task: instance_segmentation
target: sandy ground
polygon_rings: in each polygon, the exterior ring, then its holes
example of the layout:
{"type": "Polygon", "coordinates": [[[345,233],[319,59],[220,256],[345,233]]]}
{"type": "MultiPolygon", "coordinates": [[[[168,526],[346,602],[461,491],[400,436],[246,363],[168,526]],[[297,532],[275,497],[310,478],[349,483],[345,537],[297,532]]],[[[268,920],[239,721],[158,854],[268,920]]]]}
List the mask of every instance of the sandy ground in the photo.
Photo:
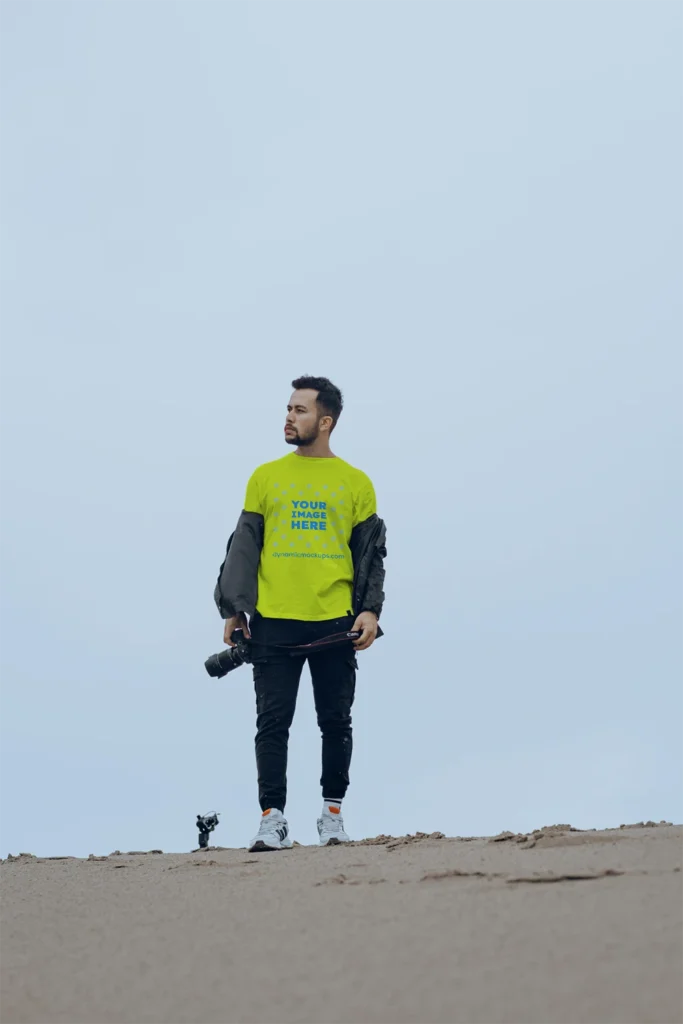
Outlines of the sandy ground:
{"type": "Polygon", "coordinates": [[[2,1024],[148,1024],[404,1024],[677,1024],[683,1020],[681,827],[661,825],[604,832],[579,832],[557,826],[525,837],[450,839],[423,836],[370,840],[344,848],[296,847],[290,851],[253,856],[243,849],[216,849],[194,854],[118,854],[86,860],[20,857],[2,863],[2,1024]]]}

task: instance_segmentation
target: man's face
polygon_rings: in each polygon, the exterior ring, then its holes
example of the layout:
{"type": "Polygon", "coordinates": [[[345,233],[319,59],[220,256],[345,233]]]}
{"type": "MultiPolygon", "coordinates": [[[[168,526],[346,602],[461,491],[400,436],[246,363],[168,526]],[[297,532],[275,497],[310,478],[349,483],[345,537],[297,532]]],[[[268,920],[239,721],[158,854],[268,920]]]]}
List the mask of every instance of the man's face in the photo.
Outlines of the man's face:
{"type": "Polygon", "coordinates": [[[285,428],[285,439],[286,443],[300,447],[304,447],[313,444],[318,438],[321,428],[321,421],[327,421],[330,417],[321,417],[316,402],[318,392],[310,389],[293,391],[288,407],[285,428]]]}

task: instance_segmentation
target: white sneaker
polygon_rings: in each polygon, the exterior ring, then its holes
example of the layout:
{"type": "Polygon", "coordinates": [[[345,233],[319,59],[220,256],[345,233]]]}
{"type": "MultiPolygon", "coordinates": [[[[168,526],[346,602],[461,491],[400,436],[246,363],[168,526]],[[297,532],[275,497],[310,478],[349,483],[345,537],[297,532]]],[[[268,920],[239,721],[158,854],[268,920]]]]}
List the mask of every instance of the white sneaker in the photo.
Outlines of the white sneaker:
{"type": "Polygon", "coordinates": [[[325,807],[317,823],[321,846],[336,845],[350,841],[350,837],[345,833],[343,825],[343,819],[340,811],[333,812],[325,807]]]}
{"type": "Polygon", "coordinates": [[[281,811],[276,809],[270,809],[263,812],[261,822],[258,833],[249,846],[249,852],[259,852],[291,848],[293,844],[289,836],[289,826],[281,811]]]}

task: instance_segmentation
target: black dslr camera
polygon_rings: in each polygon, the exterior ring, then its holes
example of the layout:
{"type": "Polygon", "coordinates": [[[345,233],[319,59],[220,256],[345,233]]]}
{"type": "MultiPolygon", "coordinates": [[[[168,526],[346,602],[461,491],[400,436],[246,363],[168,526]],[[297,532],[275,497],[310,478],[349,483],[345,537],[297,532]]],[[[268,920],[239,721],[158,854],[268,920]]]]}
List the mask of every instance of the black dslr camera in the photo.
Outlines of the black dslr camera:
{"type": "Polygon", "coordinates": [[[211,677],[221,678],[238,667],[245,663],[251,663],[252,659],[251,650],[251,642],[245,637],[242,629],[235,629],[231,635],[231,639],[235,645],[233,648],[228,648],[216,654],[211,655],[205,662],[206,671],[211,677]]]}

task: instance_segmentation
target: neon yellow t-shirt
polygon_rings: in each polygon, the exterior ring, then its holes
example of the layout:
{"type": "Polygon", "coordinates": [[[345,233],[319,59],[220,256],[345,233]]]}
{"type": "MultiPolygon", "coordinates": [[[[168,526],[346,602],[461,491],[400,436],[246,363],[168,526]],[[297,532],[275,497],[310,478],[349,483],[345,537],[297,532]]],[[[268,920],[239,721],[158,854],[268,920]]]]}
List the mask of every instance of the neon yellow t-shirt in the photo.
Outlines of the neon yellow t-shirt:
{"type": "Polygon", "coordinates": [[[367,475],[339,458],[313,458],[291,453],[279,459],[259,466],[248,482],[244,510],[264,516],[264,543],[259,567],[257,611],[265,617],[318,621],[344,616],[351,612],[354,569],[349,543],[353,528],[376,512],[376,500],[373,486],[367,475]]]}

